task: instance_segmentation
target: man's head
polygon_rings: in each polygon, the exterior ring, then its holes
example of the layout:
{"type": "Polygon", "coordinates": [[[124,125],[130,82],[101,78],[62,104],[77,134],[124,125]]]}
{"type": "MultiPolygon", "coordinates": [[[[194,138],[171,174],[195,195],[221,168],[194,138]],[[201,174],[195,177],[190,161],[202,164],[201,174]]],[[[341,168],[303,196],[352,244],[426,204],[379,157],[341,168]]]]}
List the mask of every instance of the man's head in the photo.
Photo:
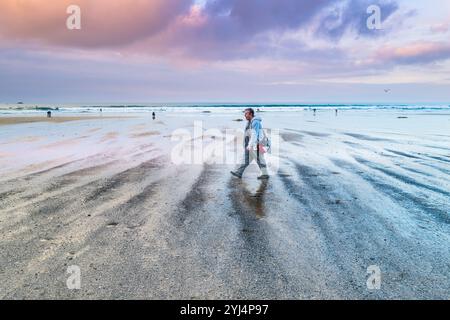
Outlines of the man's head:
{"type": "Polygon", "coordinates": [[[244,110],[244,115],[246,119],[246,120],[251,121],[254,117],[255,113],[253,109],[252,108],[248,108],[244,110]]]}

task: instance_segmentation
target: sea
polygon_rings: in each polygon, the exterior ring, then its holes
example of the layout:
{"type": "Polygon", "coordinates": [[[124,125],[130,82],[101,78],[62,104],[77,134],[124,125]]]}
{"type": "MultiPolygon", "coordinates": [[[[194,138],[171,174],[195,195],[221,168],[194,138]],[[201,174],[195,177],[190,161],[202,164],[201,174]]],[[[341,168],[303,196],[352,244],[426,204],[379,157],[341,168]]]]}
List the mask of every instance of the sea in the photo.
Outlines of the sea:
{"type": "Polygon", "coordinates": [[[420,110],[425,111],[450,111],[450,103],[408,104],[380,104],[368,103],[328,104],[288,103],[290,104],[262,103],[141,103],[137,104],[129,103],[73,104],[29,104],[20,102],[12,104],[0,104],[0,115],[26,115],[39,114],[43,112],[50,111],[63,114],[97,113],[101,111],[105,113],[125,113],[180,112],[190,112],[194,113],[199,112],[207,113],[218,112],[228,112],[233,113],[240,112],[249,107],[261,112],[281,112],[286,111],[290,112],[310,110],[373,110],[407,110],[416,111],[420,110]]]}

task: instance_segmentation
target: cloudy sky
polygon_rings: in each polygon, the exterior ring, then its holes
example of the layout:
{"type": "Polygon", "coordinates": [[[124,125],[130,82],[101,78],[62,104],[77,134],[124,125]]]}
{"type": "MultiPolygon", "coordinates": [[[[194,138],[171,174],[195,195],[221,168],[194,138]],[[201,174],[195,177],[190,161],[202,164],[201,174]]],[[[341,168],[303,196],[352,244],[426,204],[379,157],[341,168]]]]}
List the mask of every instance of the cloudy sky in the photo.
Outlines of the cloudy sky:
{"type": "Polygon", "coordinates": [[[433,0],[145,0],[0,0],[0,104],[22,100],[30,103],[145,102],[319,102],[323,103],[360,102],[450,102],[450,1],[433,0]],[[81,30],[66,29],[67,7],[73,3],[81,8],[81,30]],[[367,29],[367,9],[371,4],[381,7],[382,30],[367,29]]]}

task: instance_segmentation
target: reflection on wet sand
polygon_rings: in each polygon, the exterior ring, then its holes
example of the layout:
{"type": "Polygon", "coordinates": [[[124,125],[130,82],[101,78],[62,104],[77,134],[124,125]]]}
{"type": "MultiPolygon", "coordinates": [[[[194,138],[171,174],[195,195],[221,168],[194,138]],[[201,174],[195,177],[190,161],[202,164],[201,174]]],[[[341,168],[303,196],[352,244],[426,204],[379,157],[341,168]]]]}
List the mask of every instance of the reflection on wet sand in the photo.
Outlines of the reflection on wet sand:
{"type": "Polygon", "coordinates": [[[241,181],[238,185],[239,190],[238,192],[242,194],[242,198],[245,203],[254,215],[259,219],[266,217],[265,208],[265,203],[264,199],[268,187],[268,183],[267,179],[262,181],[258,181],[259,185],[256,191],[253,192],[251,187],[245,181],[241,181]]]}

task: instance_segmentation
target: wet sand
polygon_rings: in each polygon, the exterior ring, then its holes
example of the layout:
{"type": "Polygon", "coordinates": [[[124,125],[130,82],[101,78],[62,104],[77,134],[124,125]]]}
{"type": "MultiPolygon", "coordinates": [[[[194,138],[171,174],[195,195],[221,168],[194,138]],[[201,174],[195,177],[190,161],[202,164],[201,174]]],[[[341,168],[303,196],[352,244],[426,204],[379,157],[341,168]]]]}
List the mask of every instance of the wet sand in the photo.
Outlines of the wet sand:
{"type": "Polygon", "coordinates": [[[426,125],[418,132],[414,116],[399,120],[396,115],[387,115],[382,125],[374,123],[372,117],[342,112],[340,118],[321,116],[313,118],[311,114],[263,114],[266,126],[281,129],[280,169],[266,182],[256,181],[257,171],[253,165],[241,181],[229,176],[230,166],[217,164],[175,165],[171,162],[171,132],[177,128],[189,128],[194,120],[202,120],[211,128],[241,128],[243,124],[234,122],[236,115],[175,117],[165,114],[162,122],[152,122],[145,116],[123,120],[111,119],[101,124],[95,119],[88,122],[70,123],[50,133],[34,128],[10,128],[0,140],[2,147],[0,186],[0,298],[7,299],[318,299],[450,299],[450,137],[439,129],[450,117],[445,115],[441,122],[426,125]],[[81,290],[70,290],[66,288],[67,266],[79,265],[82,275],[81,290]],[[368,290],[367,285],[367,267],[378,265],[382,272],[381,290],[368,290]],[[30,136],[30,129],[41,138],[35,141],[19,138],[30,136]],[[22,150],[29,150],[24,160],[22,150]]]}
{"type": "Polygon", "coordinates": [[[45,116],[21,116],[19,117],[0,117],[0,125],[10,125],[26,123],[46,122],[53,123],[60,123],[72,121],[93,120],[103,119],[120,118],[124,118],[116,116],[114,117],[108,116],[102,117],[104,116],[53,116],[49,118],[45,116]]]}

